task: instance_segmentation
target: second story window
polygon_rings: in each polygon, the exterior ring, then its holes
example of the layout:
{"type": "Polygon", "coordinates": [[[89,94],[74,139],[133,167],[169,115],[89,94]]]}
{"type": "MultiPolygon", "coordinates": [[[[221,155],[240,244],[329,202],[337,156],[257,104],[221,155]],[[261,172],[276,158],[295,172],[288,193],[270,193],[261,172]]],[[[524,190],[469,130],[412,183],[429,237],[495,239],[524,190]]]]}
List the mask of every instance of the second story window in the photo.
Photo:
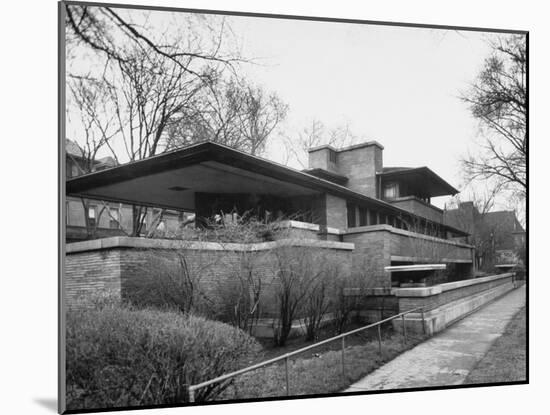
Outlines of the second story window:
{"type": "Polygon", "coordinates": [[[359,211],[359,226],[367,226],[368,222],[367,215],[368,217],[368,212],[366,208],[360,208],[359,211]]]}
{"type": "Polygon", "coordinates": [[[91,227],[95,227],[96,225],[96,207],[94,206],[89,206],[88,211],[88,220],[89,224],[91,227]]]}
{"type": "Polygon", "coordinates": [[[109,227],[112,229],[118,229],[119,227],[120,213],[118,208],[109,207],[109,227]]]}
{"type": "Polygon", "coordinates": [[[145,213],[141,213],[140,217],[141,231],[143,233],[147,232],[147,214],[145,213]]]}
{"type": "Polygon", "coordinates": [[[383,194],[383,198],[386,199],[390,199],[397,198],[398,196],[398,185],[395,183],[384,184],[383,194]]]}
{"type": "Polygon", "coordinates": [[[336,163],[337,161],[337,156],[335,151],[331,150],[329,150],[329,161],[332,163],[336,163]]]}
{"type": "Polygon", "coordinates": [[[356,227],[356,207],[355,205],[351,203],[347,203],[347,224],[348,228],[356,227]]]}

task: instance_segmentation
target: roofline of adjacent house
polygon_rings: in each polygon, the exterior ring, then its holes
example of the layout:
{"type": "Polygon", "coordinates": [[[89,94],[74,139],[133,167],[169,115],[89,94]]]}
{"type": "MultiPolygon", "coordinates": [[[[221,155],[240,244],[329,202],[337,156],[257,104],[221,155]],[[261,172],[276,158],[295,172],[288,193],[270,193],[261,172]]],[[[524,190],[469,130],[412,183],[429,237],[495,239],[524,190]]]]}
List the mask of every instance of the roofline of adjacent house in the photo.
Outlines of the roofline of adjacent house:
{"type": "MultiPolygon", "coordinates": [[[[163,171],[182,166],[182,161],[193,164],[210,160],[224,163],[224,158],[233,158],[231,165],[239,168],[239,163],[248,163],[254,166],[253,172],[269,175],[282,181],[294,180],[299,185],[357,200],[366,202],[395,213],[404,214],[408,216],[419,216],[381,200],[372,198],[343,186],[270,160],[246,153],[228,146],[210,141],[203,141],[183,148],[174,150],[136,161],[79,176],[68,180],[66,184],[66,191],[69,196],[84,192],[86,187],[107,185],[163,171]]],[[[468,235],[468,233],[448,225],[423,218],[431,222],[437,223],[458,234],[468,235]]]]}

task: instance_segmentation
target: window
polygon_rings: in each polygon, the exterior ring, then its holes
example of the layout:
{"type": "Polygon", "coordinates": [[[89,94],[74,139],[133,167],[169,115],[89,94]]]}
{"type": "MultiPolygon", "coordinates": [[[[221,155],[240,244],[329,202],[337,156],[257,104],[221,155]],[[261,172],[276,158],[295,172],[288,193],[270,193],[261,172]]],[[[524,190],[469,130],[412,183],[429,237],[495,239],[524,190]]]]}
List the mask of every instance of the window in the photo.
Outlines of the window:
{"type": "Polygon", "coordinates": [[[147,214],[145,213],[141,213],[140,218],[141,229],[139,230],[142,232],[146,232],[147,230],[147,214]]]}
{"type": "Polygon", "coordinates": [[[88,220],[89,224],[91,227],[95,227],[96,225],[96,207],[94,206],[89,206],[88,211],[88,220]]]}
{"type": "Polygon", "coordinates": [[[368,211],[369,217],[370,215],[369,225],[376,225],[377,223],[377,212],[376,212],[372,210],[368,211]]]}
{"type": "Polygon", "coordinates": [[[331,150],[329,150],[329,161],[333,163],[336,163],[337,161],[337,156],[335,151],[331,150]]]}
{"type": "Polygon", "coordinates": [[[347,203],[347,222],[348,228],[356,227],[356,219],[355,215],[356,207],[355,205],[351,203],[347,203]]]}
{"type": "Polygon", "coordinates": [[[384,189],[383,196],[384,199],[388,199],[397,198],[398,196],[398,187],[396,183],[390,183],[384,185],[384,189]]]}
{"type": "Polygon", "coordinates": [[[367,218],[368,212],[366,208],[360,208],[359,211],[359,226],[367,226],[367,218]]]}
{"type": "Polygon", "coordinates": [[[109,227],[112,229],[117,229],[119,228],[120,214],[119,208],[117,208],[109,207],[109,227]]]}

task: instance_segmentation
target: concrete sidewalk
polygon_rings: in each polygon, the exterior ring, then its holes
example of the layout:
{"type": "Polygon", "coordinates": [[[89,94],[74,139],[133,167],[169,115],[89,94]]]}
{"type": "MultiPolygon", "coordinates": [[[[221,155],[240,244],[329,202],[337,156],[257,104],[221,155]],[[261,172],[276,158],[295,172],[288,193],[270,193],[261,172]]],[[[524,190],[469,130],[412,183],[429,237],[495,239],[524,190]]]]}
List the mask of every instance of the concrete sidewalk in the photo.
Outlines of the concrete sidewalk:
{"type": "Polygon", "coordinates": [[[508,322],[525,305],[526,289],[523,285],[461,320],[449,328],[402,354],[349,387],[344,392],[431,387],[462,384],[471,370],[483,357],[496,339],[502,335],[508,322]]]}

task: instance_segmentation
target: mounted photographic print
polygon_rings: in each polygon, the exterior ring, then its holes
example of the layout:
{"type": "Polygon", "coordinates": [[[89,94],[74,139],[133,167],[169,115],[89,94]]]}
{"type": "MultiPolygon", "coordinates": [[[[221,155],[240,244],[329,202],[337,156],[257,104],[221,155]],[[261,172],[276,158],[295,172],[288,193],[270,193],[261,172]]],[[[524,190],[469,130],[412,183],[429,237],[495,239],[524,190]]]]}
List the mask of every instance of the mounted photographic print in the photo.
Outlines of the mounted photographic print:
{"type": "Polygon", "coordinates": [[[503,30],[136,6],[70,2],[59,2],[60,230],[60,413],[147,408],[230,402],[420,390],[467,386],[527,383],[527,250],[526,246],[528,33],[503,30]]]}

